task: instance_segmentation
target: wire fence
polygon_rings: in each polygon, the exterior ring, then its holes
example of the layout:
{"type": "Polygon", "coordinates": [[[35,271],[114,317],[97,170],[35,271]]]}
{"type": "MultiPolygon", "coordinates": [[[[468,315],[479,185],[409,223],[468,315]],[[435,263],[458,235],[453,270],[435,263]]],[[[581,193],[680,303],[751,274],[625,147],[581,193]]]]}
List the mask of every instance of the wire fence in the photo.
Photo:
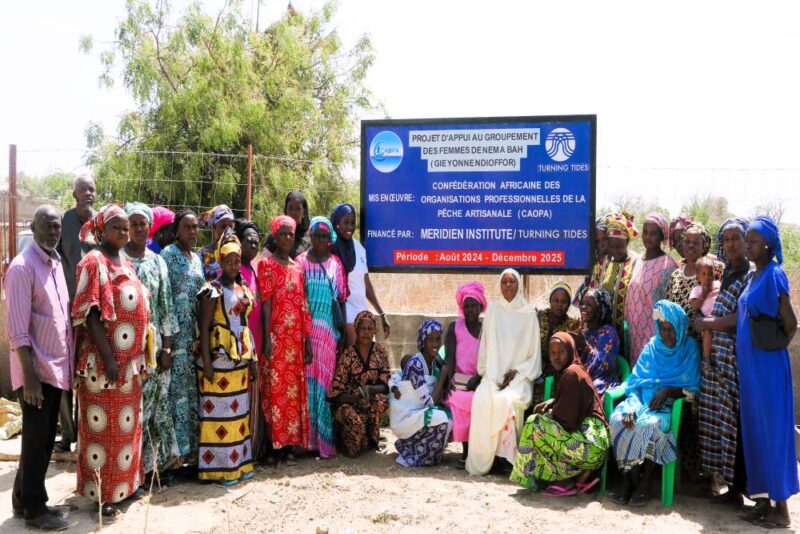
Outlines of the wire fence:
{"type": "MultiPolygon", "coordinates": [[[[175,210],[190,209],[199,214],[219,204],[228,204],[240,218],[248,211],[247,176],[251,167],[251,193],[249,207],[254,219],[264,231],[270,219],[283,210],[283,201],[288,192],[297,190],[305,192],[310,204],[310,215],[329,214],[333,205],[344,200],[358,205],[358,182],[354,180],[317,179],[329,165],[327,161],[256,154],[240,154],[182,151],[125,151],[118,154],[113,164],[85,165],[87,154],[84,149],[24,148],[19,151],[19,172],[25,172],[26,168],[41,168],[42,160],[68,161],[61,168],[73,173],[92,173],[96,178],[98,203],[140,201],[153,205],[163,205],[175,210]]],[[[728,212],[743,216],[752,216],[758,206],[779,205],[784,208],[784,223],[800,223],[800,168],[694,168],[597,165],[597,210],[623,202],[634,202],[643,208],[657,206],[665,209],[673,216],[694,200],[715,196],[726,198],[728,212]]],[[[373,281],[386,309],[409,312],[423,310],[440,313],[453,311],[452,295],[458,285],[473,275],[436,276],[426,275],[373,275],[373,281]]],[[[800,233],[787,231],[784,249],[788,253],[787,268],[796,291],[800,291],[800,233]]],[[[552,277],[536,277],[537,281],[531,284],[531,298],[536,301],[552,277]]],[[[488,287],[493,287],[492,277],[482,278],[488,287]]],[[[348,170],[356,177],[356,168],[348,170]]]]}

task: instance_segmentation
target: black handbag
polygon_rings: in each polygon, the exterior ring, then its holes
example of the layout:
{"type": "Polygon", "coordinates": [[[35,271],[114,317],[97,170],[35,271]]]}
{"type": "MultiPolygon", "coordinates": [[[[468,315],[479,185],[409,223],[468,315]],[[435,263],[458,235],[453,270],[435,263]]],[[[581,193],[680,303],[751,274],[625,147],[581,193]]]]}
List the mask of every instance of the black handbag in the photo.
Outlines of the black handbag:
{"type": "Polygon", "coordinates": [[[765,351],[776,351],[784,349],[789,345],[789,337],[784,333],[783,322],[780,317],[773,317],[766,315],[760,315],[758,316],[749,318],[752,338],[758,348],[765,351]]]}
{"type": "MultiPolygon", "coordinates": [[[[332,300],[332,314],[333,326],[340,331],[344,331],[346,326],[346,322],[341,309],[340,302],[334,297],[332,300]]],[[[324,268],[323,272],[329,284],[331,290],[331,294],[335,294],[335,290],[331,280],[324,271],[324,268]]]]}

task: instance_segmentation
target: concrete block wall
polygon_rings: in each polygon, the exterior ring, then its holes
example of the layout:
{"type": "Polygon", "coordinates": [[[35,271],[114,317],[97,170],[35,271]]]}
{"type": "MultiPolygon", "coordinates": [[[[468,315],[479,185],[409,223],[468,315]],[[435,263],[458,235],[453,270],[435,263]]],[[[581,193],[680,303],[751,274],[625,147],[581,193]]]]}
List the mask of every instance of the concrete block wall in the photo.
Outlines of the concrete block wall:
{"type": "MultiPolygon", "coordinates": [[[[399,362],[403,355],[417,353],[416,345],[417,331],[421,322],[427,319],[435,319],[441,322],[446,329],[450,322],[456,319],[456,315],[437,314],[431,315],[409,314],[387,314],[391,327],[391,334],[388,340],[383,339],[382,333],[378,335],[378,339],[385,344],[390,354],[390,366],[395,369],[399,368],[399,362]]],[[[793,339],[789,347],[792,370],[794,393],[795,417],[795,424],[800,425],[800,331],[793,339]]],[[[766,383],[764,387],[770,387],[766,383]]]]}

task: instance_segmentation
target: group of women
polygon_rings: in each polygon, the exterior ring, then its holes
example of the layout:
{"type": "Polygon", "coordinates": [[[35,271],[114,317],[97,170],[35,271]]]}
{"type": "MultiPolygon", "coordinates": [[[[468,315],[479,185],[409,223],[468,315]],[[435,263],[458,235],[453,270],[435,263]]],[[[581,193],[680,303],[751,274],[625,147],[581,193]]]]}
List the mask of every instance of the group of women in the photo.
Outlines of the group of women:
{"type": "Polygon", "coordinates": [[[554,374],[553,397],[535,407],[520,436],[512,479],[527,487],[541,487],[547,496],[578,495],[597,482],[591,475],[610,454],[621,472],[621,483],[613,498],[622,505],[643,506],[649,499],[650,479],[655,465],[666,465],[680,459],[689,477],[707,484],[709,497],[715,502],[743,505],[743,495],[756,502],[742,517],[764,527],[783,527],[790,523],[786,500],[798,491],[792,382],[787,346],[798,326],[791,303],[787,277],[782,268],[782,246],[776,223],[764,215],[749,221],[735,217],[724,222],[717,235],[717,255],[709,256],[713,239],[704,227],[683,214],[670,223],[657,212],[644,218],[641,235],[645,253],[638,257],[628,247],[639,234],[629,214],[608,214],[597,221],[598,262],[572,302],[580,306],[582,326],[573,330],[564,319],[562,328],[551,328],[562,307],[558,286],[551,292],[548,329],[550,368],[542,368],[554,374]],[[622,378],[615,366],[616,353],[622,354],[633,369],[624,384],[624,399],[607,415],[600,408],[600,396],[622,378]],[[681,397],[686,400],[679,444],[671,433],[671,402],[681,397]],[[713,293],[698,290],[698,263],[707,266],[715,279],[713,293]],[[693,296],[700,294],[714,303],[710,313],[703,314],[693,296]],[[711,332],[711,350],[701,356],[699,341],[704,332],[711,332]],[[662,247],[667,242],[679,255],[676,263],[662,247]]]}
{"type": "Polygon", "coordinates": [[[378,325],[366,302],[377,309],[384,335],[391,329],[369,282],[365,251],[353,237],[356,210],[348,203],[337,206],[330,217],[309,218],[307,202],[300,192],[287,195],[284,214],[273,219],[264,251],[259,229],[253,222],[234,218],[233,211],[223,204],[199,215],[187,210],[177,214],[137,203],[105,205],[81,230],[81,240],[96,247],[77,265],[77,291],[72,312],[78,335],[79,455],[78,492],[101,504],[104,516],[116,515],[120,501],[141,497],[148,474],[168,483],[175,477],[196,472],[198,478],[229,486],[252,477],[254,460],[292,464],[299,451],[315,451],[322,459],[336,455],[337,445],[349,455],[380,445],[379,428],[388,404],[389,365],[385,348],[372,342],[378,325]],[[201,224],[210,231],[211,241],[197,252],[201,224]]]}
{"type": "Polygon", "coordinates": [[[115,503],[138,495],[146,473],[157,473],[165,480],[192,465],[201,479],[229,486],[251,477],[254,461],[293,464],[298,453],[313,450],[320,458],[384,448],[379,430],[387,413],[401,466],[413,467],[438,464],[449,441],[463,444],[459,465],[475,476],[510,467],[512,480],[552,498],[587,493],[598,484],[596,473],[611,452],[623,476],[615,500],[635,507],[647,503],[653,465],[694,458],[715,500],[738,501],[745,494],[757,502],[746,518],[766,526],[788,524],[787,498],[798,491],[793,432],[792,385],[786,344],[796,330],[777,226],[767,217],[727,220],[720,229],[713,271],[721,283],[712,314],[700,315],[690,301],[698,261],[710,253],[711,237],[702,225],[681,216],[670,224],[659,214],[648,215],[640,230],[645,254],[637,257],[628,247],[640,233],[625,213],[608,214],[597,222],[598,262],[575,295],[565,282],[553,286],[546,310],[536,310],[522,295],[520,274],[509,268],[498,279],[498,298],[488,303],[481,283],[467,283],[456,291],[459,319],[446,327],[429,319],[418,328],[417,353],[403,357],[398,373],[391,374],[387,349],[374,339],[379,325],[386,337],[391,329],[369,280],[365,249],[354,237],[356,211],[350,204],[338,204],[329,217],[309,217],[307,201],[296,191],[287,196],[283,214],[273,219],[264,251],[258,227],[222,205],[200,215],[181,211],[170,224],[174,242],[153,241],[154,210],[140,203],[104,206],[85,226],[81,237],[98,245],[77,267],[78,288],[72,313],[79,332],[80,451],[78,473],[79,492],[104,504],[103,514],[116,514],[115,503]],[[669,433],[672,400],[687,400],[689,450],[669,433]],[[763,316],[778,324],[784,343],[764,349],[763,316]],[[623,387],[626,396],[609,415],[603,411],[603,394],[623,387]],[[707,330],[713,332],[710,356],[701,359],[697,339],[707,330]],[[200,224],[211,232],[211,242],[196,253],[200,224]],[[634,370],[622,384],[621,354],[634,370]],[[668,242],[681,257],[677,263],[662,247],[668,242]],[[568,313],[574,303],[581,318],[568,313]]]}

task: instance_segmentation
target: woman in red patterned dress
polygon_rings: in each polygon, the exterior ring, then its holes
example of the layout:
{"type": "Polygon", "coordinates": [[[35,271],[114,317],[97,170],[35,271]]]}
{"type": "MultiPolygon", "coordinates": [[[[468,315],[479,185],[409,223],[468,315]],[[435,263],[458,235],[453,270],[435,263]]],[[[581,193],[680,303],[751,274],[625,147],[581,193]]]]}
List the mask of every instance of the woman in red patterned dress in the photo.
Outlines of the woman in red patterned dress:
{"type": "Polygon", "coordinates": [[[258,283],[262,298],[262,317],[263,331],[270,334],[264,336],[261,361],[260,386],[262,409],[271,437],[274,452],[268,461],[274,463],[283,458],[289,466],[294,464],[293,447],[307,447],[309,432],[309,420],[305,365],[311,362],[310,332],[311,320],[305,293],[304,275],[301,266],[289,257],[294,243],[295,220],[282,214],[272,221],[271,230],[276,246],[275,252],[262,258],[258,266],[258,283]]]}
{"type": "Polygon", "coordinates": [[[79,452],[77,469],[78,493],[96,502],[102,502],[102,515],[115,516],[120,510],[114,505],[132,496],[138,498],[143,475],[141,462],[142,428],[140,417],[142,406],[141,378],[145,370],[145,335],[149,317],[149,299],[147,291],[141,284],[131,263],[120,254],[130,235],[128,218],[121,206],[110,204],[101,209],[81,230],[81,240],[88,240],[90,233],[100,246],[86,255],[77,266],[77,288],[72,311],[78,346],[77,387],[79,403],[79,452]]]}

